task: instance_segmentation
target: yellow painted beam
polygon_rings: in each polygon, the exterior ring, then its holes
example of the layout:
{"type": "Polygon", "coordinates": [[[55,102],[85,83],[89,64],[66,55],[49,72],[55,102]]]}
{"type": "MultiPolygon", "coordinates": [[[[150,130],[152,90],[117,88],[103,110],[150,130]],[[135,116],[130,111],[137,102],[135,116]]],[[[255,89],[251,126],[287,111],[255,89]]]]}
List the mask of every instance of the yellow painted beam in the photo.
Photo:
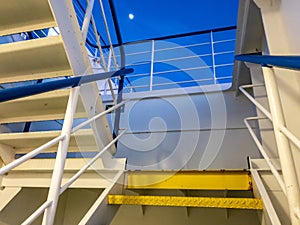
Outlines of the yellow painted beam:
{"type": "Polygon", "coordinates": [[[175,189],[198,190],[252,190],[252,185],[251,174],[247,171],[183,171],[177,172],[167,171],[136,171],[132,172],[127,172],[127,188],[132,189],[175,189]]]}
{"type": "Polygon", "coordinates": [[[222,198],[200,197],[191,197],[169,196],[136,196],[114,195],[108,195],[108,204],[125,205],[133,205],[156,206],[191,207],[218,208],[244,209],[250,209],[259,210],[263,209],[263,204],[261,199],[245,198],[222,198]]]}

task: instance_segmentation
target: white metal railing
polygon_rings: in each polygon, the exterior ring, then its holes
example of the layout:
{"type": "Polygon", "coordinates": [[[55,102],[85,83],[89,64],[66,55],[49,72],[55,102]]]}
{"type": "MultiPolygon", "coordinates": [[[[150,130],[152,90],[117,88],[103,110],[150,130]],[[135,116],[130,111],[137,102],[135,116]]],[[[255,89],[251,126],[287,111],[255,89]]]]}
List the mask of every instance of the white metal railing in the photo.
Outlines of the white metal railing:
{"type": "MultiPolygon", "coordinates": [[[[233,67],[233,60],[221,63],[216,61],[216,57],[222,57],[227,55],[234,54],[234,50],[227,49],[221,50],[218,44],[227,43],[234,43],[235,39],[214,40],[213,31],[210,34],[210,41],[199,43],[188,43],[188,41],[183,45],[179,46],[175,44],[170,39],[170,43],[165,46],[160,46],[161,40],[152,40],[144,43],[130,44],[125,46],[125,50],[129,52],[125,54],[126,58],[126,65],[134,68],[136,66],[150,66],[147,72],[140,73],[138,72],[124,76],[128,80],[133,80],[133,82],[128,82],[123,88],[123,92],[142,91],[151,91],[158,88],[168,87],[171,83],[180,86],[180,84],[188,84],[192,85],[195,80],[200,81],[206,81],[207,84],[215,84],[227,82],[231,82],[232,75],[228,74],[223,74],[217,73],[217,69],[226,71],[220,68],[233,67]],[[194,77],[178,81],[174,80],[169,80],[169,82],[155,81],[155,76],[166,76],[171,77],[171,73],[182,72],[187,73],[192,72],[193,74],[197,73],[200,75],[194,77]],[[160,63],[174,65],[178,64],[179,65],[186,64],[191,66],[187,67],[178,66],[177,68],[168,69],[164,69],[157,71],[156,66],[160,63]],[[208,80],[200,76],[201,72],[209,69],[211,72],[211,78],[208,80]],[[205,52],[196,53],[198,48],[205,48],[205,52]],[[142,84],[134,81],[140,78],[144,78],[142,84]],[[198,63],[187,61],[200,59],[198,63]],[[217,45],[220,49],[215,49],[217,45]],[[210,60],[212,62],[205,63],[210,60]],[[180,52],[185,50],[185,53],[180,52]]],[[[104,85],[104,87],[100,90],[102,94],[116,93],[118,88],[116,87],[113,91],[107,92],[108,85],[104,85]]],[[[117,79],[113,79],[116,86],[118,83],[117,79]]],[[[116,57],[119,61],[120,55],[116,54],[116,57]]],[[[210,72],[206,71],[204,73],[208,74],[210,72]]],[[[199,85],[205,85],[204,83],[199,85]]]]}
{"type": "MultiPolygon", "coordinates": [[[[18,159],[10,163],[4,167],[0,169],[0,175],[4,175],[12,169],[18,166],[32,158],[38,154],[56,144],[60,141],[63,141],[67,134],[65,134],[57,137],[41,146],[30,152],[18,159]]],[[[95,161],[101,157],[101,155],[109,149],[125,132],[125,130],[121,133],[106,146],[98,153],[82,168],[66,183],[63,187],[59,188],[59,195],[60,195],[89,168],[95,161]]],[[[105,111],[100,113],[89,119],[83,122],[72,129],[70,135],[74,133],[85,126],[93,122],[106,114],[111,112],[124,105],[128,101],[124,101],[112,107],[105,111]]],[[[30,224],[44,212],[48,208],[53,204],[53,200],[48,200],[40,207],[29,217],[21,224],[30,224]]]]}
{"type": "Polygon", "coordinates": [[[263,71],[264,72],[265,84],[249,85],[244,85],[238,88],[273,124],[274,132],[283,175],[283,180],[281,177],[263,147],[254,133],[248,122],[250,120],[263,119],[258,117],[247,118],[244,120],[247,127],[259,150],[269,166],[272,173],[276,179],[287,198],[289,206],[291,220],[293,225],[298,223],[300,219],[300,210],[299,206],[300,204],[299,185],[295,165],[289,143],[290,140],[300,151],[300,140],[285,126],[283,116],[280,99],[274,74],[271,68],[264,68],[263,71]],[[261,86],[266,86],[269,103],[272,112],[270,112],[265,108],[246,91],[245,88],[263,87],[261,86]]]}
{"type": "MultiPolygon", "coordinates": [[[[245,89],[248,88],[258,87],[265,86],[264,84],[257,84],[255,85],[244,85],[239,87],[239,90],[256,106],[271,122],[272,120],[272,118],[271,113],[249,94],[245,89]]],[[[278,124],[276,128],[277,129],[285,135],[299,150],[300,148],[300,139],[295,136],[292,132],[288,130],[288,128],[281,124],[278,124]]]]}

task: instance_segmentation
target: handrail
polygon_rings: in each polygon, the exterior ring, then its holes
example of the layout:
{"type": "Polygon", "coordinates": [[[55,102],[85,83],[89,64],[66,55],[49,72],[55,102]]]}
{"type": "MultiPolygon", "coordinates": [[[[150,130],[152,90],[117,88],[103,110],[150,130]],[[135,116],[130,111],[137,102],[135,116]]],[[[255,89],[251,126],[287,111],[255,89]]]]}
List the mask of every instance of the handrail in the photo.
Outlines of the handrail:
{"type": "MultiPolygon", "coordinates": [[[[267,87],[267,91],[269,89],[269,93],[272,97],[270,101],[270,106],[273,111],[272,114],[267,110],[260,104],[248,93],[242,87],[253,87],[257,85],[246,85],[239,88],[249,99],[251,101],[268,117],[273,124],[275,136],[277,143],[277,147],[279,152],[281,164],[283,168],[283,174],[285,181],[284,180],[285,190],[289,206],[290,213],[290,217],[293,225],[295,221],[300,220],[299,195],[297,175],[295,167],[295,162],[293,162],[291,150],[289,145],[289,141],[293,142],[296,147],[300,150],[300,140],[287,129],[284,124],[283,114],[282,114],[281,110],[274,107],[280,107],[279,101],[279,95],[273,73],[268,73],[265,76],[267,87]],[[274,121],[273,120],[273,115],[275,116],[274,121]],[[274,88],[270,88],[271,87],[276,87],[274,88]],[[285,154],[283,157],[283,153],[285,154]]],[[[268,72],[270,71],[263,71],[268,72]]]]}
{"type": "Polygon", "coordinates": [[[83,84],[93,82],[99,80],[105,79],[116,76],[124,76],[125,74],[132,73],[134,69],[131,68],[127,69],[122,69],[117,71],[101,73],[94,74],[82,76],[71,77],[66,79],[51,81],[43,83],[35,84],[24,86],[6,89],[0,90],[0,102],[3,102],[20,98],[29,96],[43,93],[51,91],[65,88],[70,87],[74,88],[83,84]]]}
{"type": "Polygon", "coordinates": [[[83,122],[74,128],[72,129],[71,133],[73,133],[90,123],[94,121],[104,115],[110,112],[111,112],[116,109],[123,105],[130,100],[126,100],[110,108],[105,111],[104,111],[93,117],[84,122],[83,122]]]}
{"type": "Polygon", "coordinates": [[[271,160],[267,154],[265,150],[257,137],[253,131],[248,121],[251,120],[267,119],[268,118],[253,117],[249,117],[244,119],[244,122],[249,132],[257,146],[260,152],[266,161],[277,181],[286,196],[286,189],[283,181],[280,175],[274,166],[271,160]]]}
{"type": "Polygon", "coordinates": [[[126,130],[125,130],[121,133],[115,138],[107,145],[98,153],[93,158],[72,177],[66,183],[62,188],[61,186],[60,194],[61,194],[77,180],[85,171],[95,163],[97,159],[99,159],[104,152],[105,152],[115,143],[125,134],[126,130]]]}
{"type": "MultiPolygon", "coordinates": [[[[31,159],[43,151],[56,144],[60,141],[64,139],[67,135],[61,135],[57,137],[44,144],[30,152],[18,159],[17,159],[5,166],[0,169],[0,176],[5,174],[14,168],[31,159]]],[[[125,104],[128,100],[122,102],[117,105],[106,110],[83,122],[74,128],[72,129],[71,134],[72,134],[77,131],[81,128],[101,117],[114,110],[125,104]]]]}
{"type": "MultiPolygon", "coordinates": [[[[264,86],[263,84],[259,84],[257,85],[243,85],[239,87],[239,89],[261,112],[271,121],[272,121],[272,117],[270,112],[266,109],[257,101],[243,88],[250,88],[255,87],[264,86]]],[[[300,139],[298,138],[290,131],[284,126],[281,124],[279,124],[277,128],[278,129],[300,150],[300,139]]]]}
{"type": "Polygon", "coordinates": [[[65,138],[65,135],[61,135],[42,145],[34,150],[30,152],[18,159],[17,159],[10,163],[0,169],[0,176],[5,174],[12,169],[20,165],[25,162],[34,157],[46,149],[53,146],[54,145],[65,138]]]}
{"type": "Polygon", "coordinates": [[[269,218],[271,222],[272,225],[280,225],[282,224],[279,219],[277,214],[270,199],[267,191],[264,184],[263,183],[257,170],[253,169],[252,168],[251,174],[257,186],[265,207],[264,207],[268,215],[270,215],[269,218]]]}
{"type": "MultiPolygon", "coordinates": [[[[3,175],[12,169],[25,162],[32,158],[44,150],[54,145],[65,138],[67,136],[63,134],[59,136],[41,146],[20,158],[12,162],[4,167],[0,169],[0,175],[3,175]]],[[[125,130],[120,134],[100,151],[97,155],[75,174],[60,190],[60,195],[81,175],[106,151],[124,134],[125,134],[126,130],[125,130]]],[[[86,125],[114,110],[125,104],[125,103],[130,100],[126,100],[113,107],[98,114],[86,121],[73,128],[70,135],[86,125]]],[[[42,205],[21,224],[24,225],[30,224],[42,213],[52,204],[53,200],[48,200],[42,205]]]]}
{"type": "Polygon", "coordinates": [[[248,62],[261,65],[264,66],[272,67],[273,66],[278,67],[295,70],[300,70],[300,56],[285,56],[275,55],[277,56],[269,55],[263,55],[255,53],[256,54],[249,54],[237,55],[235,56],[235,60],[241,61],[248,62]]]}

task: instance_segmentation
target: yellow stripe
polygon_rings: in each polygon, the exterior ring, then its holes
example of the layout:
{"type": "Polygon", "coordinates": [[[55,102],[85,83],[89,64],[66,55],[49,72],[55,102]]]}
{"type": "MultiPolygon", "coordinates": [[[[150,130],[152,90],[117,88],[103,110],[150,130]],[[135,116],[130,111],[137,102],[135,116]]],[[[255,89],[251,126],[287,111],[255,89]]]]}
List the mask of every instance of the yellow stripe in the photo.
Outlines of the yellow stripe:
{"type": "Polygon", "coordinates": [[[203,190],[252,190],[252,185],[251,174],[247,171],[182,171],[178,172],[152,171],[139,171],[135,172],[127,172],[127,188],[132,189],[170,189],[203,190]]]}
{"type": "Polygon", "coordinates": [[[263,209],[262,199],[244,198],[219,198],[197,197],[190,197],[168,196],[135,196],[113,195],[108,195],[108,204],[125,205],[134,205],[157,206],[164,206],[187,207],[194,207],[217,208],[222,208],[243,209],[252,209],[259,210],[263,209]]]}

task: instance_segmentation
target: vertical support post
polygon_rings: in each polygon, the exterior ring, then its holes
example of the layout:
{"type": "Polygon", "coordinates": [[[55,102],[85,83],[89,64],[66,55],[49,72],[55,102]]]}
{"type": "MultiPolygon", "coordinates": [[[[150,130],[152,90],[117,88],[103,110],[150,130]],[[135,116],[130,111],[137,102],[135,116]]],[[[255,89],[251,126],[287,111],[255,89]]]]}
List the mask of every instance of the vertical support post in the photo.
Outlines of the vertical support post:
{"type": "Polygon", "coordinates": [[[94,4],[94,0],[90,0],[88,3],[85,16],[84,19],[81,31],[82,31],[82,36],[85,43],[86,40],[89,26],[90,20],[91,22],[93,8],[94,4]]]}
{"type": "MultiPolygon", "coordinates": [[[[112,51],[113,50],[109,49],[109,53],[107,67],[107,71],[109,72],[111,68],[112,56],[112,51]]],[[[117,69],[118,68],[114,69],[117,70],[117,69]]]]}
{"type": "Polygon", "coordinates": [[[212,59],[213,75],[214,84],[215,84],[217,83],[216,76],[215,62],[215,58],[214,45],[213,31],[211,31],[210,35],[211,43],[212,59]]]}
{"type": "Polygon", "coordinates": [[[45,210],[45,213],[43,219],[43,225],[52,225],[54,222],[59,195],[60,195],[61,183],[64,170],[67,153],[69,145],[70,138],[73,122],[74,115],[76,110],[77,103],[79,95],[79,91],[80,87],[76,87],[71,90],[69,98],[66,112],[64,120],[64,124],[62,130],[62,135],[65,135],[65,138],[59,142],[58,150],[52,177],[47,201],[52,201],[51,206],[45,210]]]}
{"type": "MultiPolygon", "coordinates": [[[[120,30],[118,21],[115,7],[114,2],[113,0],[109,0],[109,3],[111,11],[113,21],[115,28],[117,38],[120,50],[121,64],[121,69],[126,67],[125,66],[126,62],[125,61],[125,52],[123,44],[122,37],[120,30]]],[[[119,108],[118,108],[115,115],[114,129],[113,138],[117,137],[119,130],[119,126],[121,113],[121,109],[119,108]]],[[[123,98],[122,94],[124,83],[124,76],[121,76],[119,80],[117,103],[117,104],[121,102],[123,98]]],[[[113,54],[113,50],[111,46],[112,51],[112,55],[113,54]]],[[[113,56],[113,58],[115,58],[114,55],[113,56]]],[[[100,1],[102,0],[98,0],[100,1]]]]}
{"type": "Polygon", "coordinates": [[[293,157],[288,138],[284,134],[280,132],[279,127],[281,125],[285,126],[285,122],[277,84],[275,74],[272,68],[263,67],[263,71],[265,82],[268,99],[274,128],[274,132],[278,150],[279,158],[281,164],[283,177],[285,184],[287,197],[288,201],[291,220],[291,225],[299,225],[300,221],[295,214],[295,210],[299,209],[300,198],[299,185],[295,166],[293,157]]]}
{"type": "Polygon", "coordinates": [[[153,89],[153,79],[154,65],[155,49],[155,42],[156,41],[152,40],[151,55],[151,60],[150,75],[150,84],[149,86],[151,92],[153,89]]]}

